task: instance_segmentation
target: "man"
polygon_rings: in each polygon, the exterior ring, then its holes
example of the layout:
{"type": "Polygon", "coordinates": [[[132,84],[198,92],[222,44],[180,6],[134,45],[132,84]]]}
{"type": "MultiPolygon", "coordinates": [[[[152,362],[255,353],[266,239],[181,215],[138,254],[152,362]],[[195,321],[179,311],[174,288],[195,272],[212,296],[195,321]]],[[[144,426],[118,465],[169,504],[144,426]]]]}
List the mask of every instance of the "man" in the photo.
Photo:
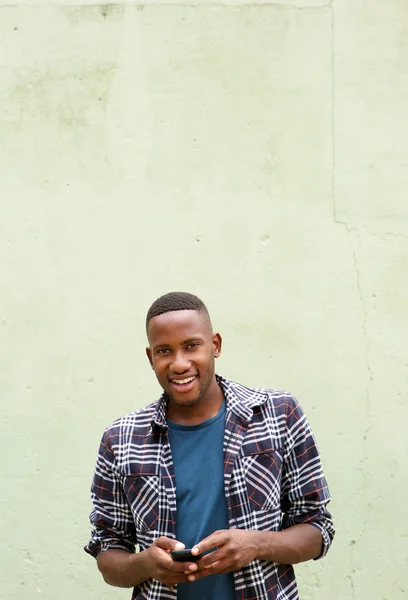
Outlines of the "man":
{"type": "Polygon", "coordinates": [[[334,526],[326,506],[330,499],[315,440],[300,406],[292,396],[280,390],[250,389],[215,374],[214,363],[221,353],[221,336],[213,331],[208,311],[202,301],[192,294],[170,293],[157,299],[148,311],[146,325],[148,341],[147,357],[164,392],[159,400],[142,409],[118,419],[104,433],[99,452],[92,487],[93,510],[91,514],[93,535],[85,550],[97,558],[98,567],[107,583],[120,587],[134,587],[132,600],[243,600],[247,599],[294,600],[299,598],[292,564],[324,557],[334,536],[334,526]],[[191,547],[193,559],[178,562],[172,558],[171,551],[191,547]]]}

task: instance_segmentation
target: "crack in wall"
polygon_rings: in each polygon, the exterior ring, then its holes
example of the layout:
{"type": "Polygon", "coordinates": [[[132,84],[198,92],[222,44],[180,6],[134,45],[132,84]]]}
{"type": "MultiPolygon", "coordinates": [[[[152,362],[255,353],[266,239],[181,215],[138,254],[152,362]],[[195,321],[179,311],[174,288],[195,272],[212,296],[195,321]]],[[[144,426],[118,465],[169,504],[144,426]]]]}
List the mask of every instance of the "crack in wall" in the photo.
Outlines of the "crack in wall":
{"type": "MultiPolygon", "coordinates": [[[[351,224],[344,219],[339,218],[336,195],[336,134],[335,125],[336,91],[335,46],[335,13],[332,0],[330,4],[331,14],[331,58],[332,80],[332,200],[333,222],[344,227],[350,237],[352,233],[357,239],[357,244],[352,253],[353,266],[355,274],[357,292],[363,315],[361,327],[362,336],[365,342],[364,354],[363,358],[367,374],[367,381],[365,389],[366,403],[366,424],[363,435],[363,455],[359,463],[362,476],[362,491],[366,490],[368,474],[366,468],[368,457],[367,440],[372,427],[371,410],[371,389],[373,378],[373,373],[369,359],[371,344],[368,328],[368,314],[361,283],[361,274],[358,259],[358,253],[362,244],[361,235],[357,226],[351,224]]],[[[349,583],[353,600],[356,599],[354,578],[356,571],[354,567],[354,545],[362,540],[368,525],[371,502],[368,502],[358,537],[353,542],[350,548],[350,573],[346,576],[349,583]]]]}
{"type": "Polygon", "coordinates": [[[408,240],[408,235],[391,232],[383,231],[378,231],[373,232],[367,232],[368,234],[373,236],[378,237],[381,239],[386,239],[392,237],[390,238],[403,239],[408,240]]]}
{"type": "MultiPolygon", "coordinates": [[[[357,257],[357,253],[361,245],[361,238],[358,236],[359,241],[358,246],[353,252],[353,261],[356,274],[356,280],[358,293],[363,312],[362,333],[367,342],[364,356],[364,360],[369,376],[368,386],[366,387],[367,409],[367,413],[370,414],[371,406],[370,389],[373,378],[373,373],[368,358],[371,345],[371,342],[369,338],[367,329],[368,315],[362,291],[361,284],[360,270],[358,264],[357,257]]],[[[357,231],[354,232],[358,235],[357,231]]]]}
{"type": "MultiPolygon", "coordinates": [[[[333,218],[335,224],[342,225],[346,229],[348,233],[355,233],[359,235],[357,225],[351,225],[347,220],[339,218],[338,209],[336,199],[336,183],[335,179],[336,169],[336,143],[335,120],[336,96],[336,82],[335,59],[335,12],[333,4],[335,0],[330,0],[329,6],[331,13],[331,60],[332,82],[332,96],[331,119],[332,156],[332,172],[331,187],[333,218]]],[[[403,239],[408,239],[408,234],[398,233],[386,231],[373,231],[365,230],[365,234],[379,237],[386,240],[389,237],[403,239]]],[[[388,215],[387,218],[393,218],[400,219],[401,215],[388,215]]],[[[376,217],[379,219],[384,217],[376,217]]],[[[361,298],[361,289],[360,296],[361,298]]]]}
{"type": "Polygon", "coordinates": [[[355,600],[355,591],[354,582],[351,575],[347,575],[347,580],[349,581],[352,595],[352,599],[355,600]]]}
{"type": "Polygon", "coordinates": [[[335,72],[335,18],[334,9],[332,5],[332,0],[330,3],[331,19],[331,60],[332,82],[332,95],[331,118],[332,158],[332,167],[331,188],[333,217],[334,223],[344,225],[348,231],[350,231],[346,223],[338,219],[337,211],[335,182],[336,163],[335,125],[335,102],[336,98],[335,93],[335,79],[336,81],[335,72]]]}
{"type": "MultiPolygon", "coordinates": [[[[361,327],[362,334],[365,341],[364,360],[365,365],[368,376],[365,389],[366,401],[366,424],[363,435],[363,455],[359,463],[362,480],[361,489],[363,493],[368,489],[368,473],[366,467],[368,460],[368,453],[367,442],[369,434],[372,428],[371,405],[371,389],[373,378],[373,372],[369,360],[369,356],[371,345],[368,328],[368,313],[361,285],[361,274],[358,262],[358,252],[361,246],[361,237],[356,229],[352,229],[348,227],[347,223],[340,223],[344,225],[349,233],[353,232],[359,241],[352,254],[353,260],[353,265],[356,277],[356,284],[359,300],[362,308],[363,316],[361,327]]],[[[355,600],[355,595],[354,578],[356,571],[354,565],[354,546],[362,540],[367,529],[368,525],[371,506],[371,501],[368,501],[365,508],[360,531],[358,535],[351,545],[350,550],[350,556],[351,570],[346,579],[349,581],[353,600],[355,600]]]]}
{"type": "MultiPolygon", "coordinates": [[[[333,0],[330,1],[331,16],[332,41],[331,52],[332,82],[332,197],[333,215],[334,223],[344,226],[348,233],[354,233],[358,238],[358,246],[353,252],[353,262],[356,275],[356,281],[358,293],[363,312],[362,332],[366,342],[366,348],[364,356],[364,360],[369,376],[368,384],[366,388],[367,410],[367,416],[370,417],[371,404],[370,389],[373,378],[373,373],[368,358],[371,345],[368,335],[367,327],[368,317],[367,309],[365,304],[361,286],[361,281],[360,272],[357,259],[357,253],[361,245],[361,237],[358,232],[356,227],[351,226],[347,221],[339,219],[337,211],[336,196],[336,184],[335,180],[336,164],[335,127],[335,25],[335,14],[333,6],[333,0]]],[[[364,440],[366,440],[371,427],[370,423],[368,427],[365,431],[364,440]]]]}
{"type": "MultiPolygon", "coordinates": [[[[369,355],[371,346],[371,342],[368,331],[368,313],[363,294],[361,284],[361,276],[357,258],[357,253],[361,246],[361,237],[355,232],[358,237],[358,246],[353,252],[353,260],[356,276],[356,280],[359,299],[363,310],[363,319],[361,328],[364,339],[366,340],[364,356],[364,361],[368,375],[368,381],[365,389],[366,397],[366,417],[367,421],[363,436],[363,457],[360,464],[363,480],[367,482],[367,476],[365,467],[368,460],[367,439],[372,427],[371,410],[371,389],[373,378],[373,372],[369,362],[369,355]]],[[[371,502],[368,502],[358,541],[361,540],[366,530],[368,523],[371,502]]],[[[363,489],[369,489],[366,483],[365,483],[363,489]]]]}

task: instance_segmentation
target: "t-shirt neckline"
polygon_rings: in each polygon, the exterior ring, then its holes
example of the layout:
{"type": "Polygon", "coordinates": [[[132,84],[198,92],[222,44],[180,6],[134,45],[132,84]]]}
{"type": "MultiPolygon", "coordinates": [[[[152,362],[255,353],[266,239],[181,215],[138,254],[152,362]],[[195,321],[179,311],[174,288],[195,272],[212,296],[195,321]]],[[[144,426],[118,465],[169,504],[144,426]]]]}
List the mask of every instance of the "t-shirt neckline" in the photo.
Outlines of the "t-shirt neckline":
{"type": "Polygon", "coordinates": [[[226,403],[225,399],[224,399],[219,411],[216,415],[200,423],[194,425],[190,425],[180,424],[174,422],[169,419],[166,419],[168,425],[171,429],[187,431],[193,431],[205,428],[213,424],[219,419],[225,415],[226,411],[226,403]]]}

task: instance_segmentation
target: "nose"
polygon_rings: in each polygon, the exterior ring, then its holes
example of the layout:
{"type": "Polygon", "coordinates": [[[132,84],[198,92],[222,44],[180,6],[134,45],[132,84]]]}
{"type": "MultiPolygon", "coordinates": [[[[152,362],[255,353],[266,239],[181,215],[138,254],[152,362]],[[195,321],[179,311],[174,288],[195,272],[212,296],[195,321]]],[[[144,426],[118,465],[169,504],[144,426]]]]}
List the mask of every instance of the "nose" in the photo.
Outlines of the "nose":
{"type": "Polygon", "coordinates": [[[172,371],[176,373],[180,373],[180,374],[190,369],[191,363],[188,359],[188,357],[181,351],[177,353],[176,353],[174,357],[174,359],[171,366],[172,371]]]}

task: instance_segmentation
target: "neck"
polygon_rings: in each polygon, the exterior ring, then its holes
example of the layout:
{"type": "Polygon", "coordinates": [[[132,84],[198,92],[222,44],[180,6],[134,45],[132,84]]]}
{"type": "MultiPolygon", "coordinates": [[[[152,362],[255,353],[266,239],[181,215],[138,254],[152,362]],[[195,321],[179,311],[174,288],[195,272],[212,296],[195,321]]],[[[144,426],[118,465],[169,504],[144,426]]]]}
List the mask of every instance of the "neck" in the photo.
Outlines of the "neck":
{"type": "Polygon", "coordinates": [[[167,409],[167,418],[175,423],[183,425],[195,425],[200,423],[217,415],[221,407],[224,400],[223,392],[214,377],[214,380],[206,391],[204,395],[191,405],[182,405],[169,398],[167,409]]]}

